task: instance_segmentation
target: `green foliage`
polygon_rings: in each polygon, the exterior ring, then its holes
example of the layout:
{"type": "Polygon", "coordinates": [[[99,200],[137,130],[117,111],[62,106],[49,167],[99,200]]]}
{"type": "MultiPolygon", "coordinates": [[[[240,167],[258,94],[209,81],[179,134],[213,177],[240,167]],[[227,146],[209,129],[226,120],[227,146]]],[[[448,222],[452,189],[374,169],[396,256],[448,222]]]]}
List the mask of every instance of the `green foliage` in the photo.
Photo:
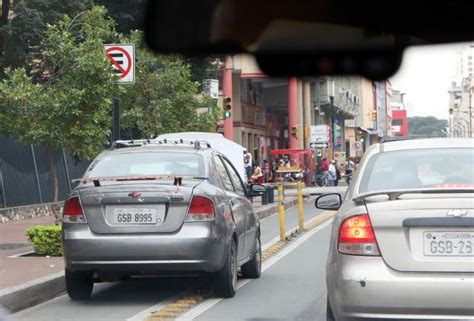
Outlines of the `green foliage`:
{"type": "Polygon", "coordinates": [[[446,137],[447,135],[446,127],[448,126],[447,120],[442,119],[438,119],[432,116],[425,117],[421,117],[417,116],[418,117],[412,117],[408,118],[408,127],[410,136],[421,136],[442,137],[446,137]]]}
{"type": "Polygon", "coordinates": [[[26,230],[26,235],[31,243],[32,242],[36,253],[39,255],[62,256],[61,239],[61,226],[51,225],[39,225],[31,227],[26,230]]]}
{"type": "Polygon", "coordinates": [[[126,86],[121,97],[122,107],[122,126],[129,129],[137,127],[144,137],[153,137],[162,133],[186,131],[209,131],[218,123],[219,111],[215,100],[198,96],[199,83],[192,81],[190,67],[181,56],[173,55],[155,55],[144,46],[142,32],[134,31],[129,38],[123,39],[122,43],[134,43],[136,47],[137,62],[136,77],[136,84],[132,86],[126,86]]]}
{"type": "Polygon", "coordinates": [[[9,135],[16,134],[20,143],[48,146],[52,148],[64,148],[71,152],[77,159],[86,159],[94,157],[103,147],[106,142],[111,120],[110,111],[113,93],[119,90],[111,76],[111,66],[104,54],[103,43],[111,41],[116,35],[113,21],[105,18],[106,10],[102,7],[95,6],[91,10],[81,13],[73,19],[65,15],[56,25],[49,25],[45,33],[45,38],[41,45],[40,54],[29,74],[25,68],[13,69],[5,69],[6,77],[0,84],[0,132],[9,135]]]}
{"type": "Polygon", "coordinates": [[[4,36],[4,54],[0,66],[0,70],[8,66],[12,67],[27,66],[37,53],[48,24],[55,24],[65,15],[74,16],[92,7],[92,0],[16,0],[12,2],[10,10],[12,13],[12,18],[4,28],[3,32],[4,36]]]}
{"type": "Polygon", "coordinates": [[[114,0],[95,0],[95,3],[106,7],[109,13],[111,18],[116,22],[116,27],[119,32],[123,33],[128,34],[131,30],[142,29],[142,25],[143,21],[142,17],[145,5],[145,0],[124,0],[120,1],[114,0]]]}

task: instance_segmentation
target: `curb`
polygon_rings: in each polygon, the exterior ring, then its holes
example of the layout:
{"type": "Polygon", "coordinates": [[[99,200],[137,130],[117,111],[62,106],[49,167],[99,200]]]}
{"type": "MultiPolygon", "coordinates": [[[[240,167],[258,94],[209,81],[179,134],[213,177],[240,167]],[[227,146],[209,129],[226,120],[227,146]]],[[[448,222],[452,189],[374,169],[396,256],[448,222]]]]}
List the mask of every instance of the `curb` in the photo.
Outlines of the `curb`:
{"type": "MultiPolygon", "coordinates": [[[[272,215],[278,213],[278,203],[276,200],[273,206],[266,209],[261,210],[257,210],[256,213],[259,219],[262,219],[272,215]]],[[[296,206],[298,203],[298,202],[297,198],[296,198],[286,201],[285,202],[285,209],[296,206]]]]}
{"type": "Polygon", "coordinates": [[[30,281],[21,285],[0,290],[0,305],[11,313],[17,312],[55,297],[62,293],[66,290],[64,275],[64,272],[59,272],[54,274],[50,275],[30,281]]]}
{"type": "MultiPolygon", "coordinates": [[[[50,275],[30,281],[21,285],[0,290],[0,305],[11,313],[14,313],[46,301],[51,299],[65,292],[66,290],[64,275],[64,272],[60,272],[50,275]]],[[[278,212],[278,204],[276,201],[273,206],[256,212],[257,216],[261,219],[272,215],[278,212]]],[[[293,207],[297,205],[298,201],[297,198],[285,201],[285,209],[293,207]]]]}

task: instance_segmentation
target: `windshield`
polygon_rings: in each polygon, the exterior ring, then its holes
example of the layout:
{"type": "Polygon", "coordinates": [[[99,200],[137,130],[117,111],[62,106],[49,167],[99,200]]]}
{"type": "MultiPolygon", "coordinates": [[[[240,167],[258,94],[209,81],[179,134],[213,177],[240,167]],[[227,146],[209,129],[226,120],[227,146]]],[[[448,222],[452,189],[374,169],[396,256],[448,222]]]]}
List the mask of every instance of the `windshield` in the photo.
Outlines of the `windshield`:
{"type": "Polygon", "coordinates": [[[142,153],[133,153],[115,154],[102,157],[96,160],[89,168],[86,173],[85,177],[143,176],[198,176],[203,177],[205,174],[203,157],[197,154],[187,153],[153,152],[144,152],[142,153]]]}
{"type": "Polygon", "coordinates": [[[398,1],[388,2],[313,0],[1,0],[0,7],[0,321],[5,308],[11,321],[101,320],[322,321],[365,318],[397,320],[401,318],[451,320],[474,316],[474,37],[466,43],[464,35],[474,32],[474,1],[411,1],[408,6],[398,1]],[[190,38],[201,48],[194,53],[154,51],[167,45],[160,38],[185,48],[190,38]],[[156,44],[150,41],[146,28],[170,22],[178,28],[157,28],[156,44]],[[157,19],[153,22],[145,8],[150,2],[157,6],[157,19]],[[434,138],[439,143],[420,143],[434,138]],[[421,45],[403,48],[414,41],[421,45]],[[250,52],[239,52],[240,44],[250,52]],[[209,41],[213,48],[200,47],[209,41]]]}
{"type": "Polygon", "coordinates": [[[474,149],[464,149],[445,148],[441,149],[406,150],[380,153],[372,157],[368,163],[363,175],[358,193],[386,190],[424,188],[460,187],[467,186],[474,187],[474,149]]]}

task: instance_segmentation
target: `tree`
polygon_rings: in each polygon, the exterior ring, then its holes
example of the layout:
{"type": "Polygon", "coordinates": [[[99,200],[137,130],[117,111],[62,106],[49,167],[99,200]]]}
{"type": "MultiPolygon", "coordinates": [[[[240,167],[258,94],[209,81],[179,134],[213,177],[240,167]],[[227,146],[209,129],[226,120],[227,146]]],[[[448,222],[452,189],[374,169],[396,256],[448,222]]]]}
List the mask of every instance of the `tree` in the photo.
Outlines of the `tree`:
{"type": "Polygon", "coordinates": [[[448,126],[447,120],[442,119],[438,119],[432,116],[422,117],[417,116],[408,118],[408,127],[410,136],[421,136],[442,137],[446,137],[447,135],[446,127],[448,126]]]}
{"type": "Polygon", "coordinates": [[[95,3],[106,7],[108,11],[110,16],[116,23],[116,28],[118,32],[126,34],[133,30],[142,29],[143,19],[143,13],[145,5],[145,0],[95,0],[95,3]]]}
{"type": "Polygon", "coordinates": [[[136,83],[132,86],[126,86],[121,97],[122,107],[122,127],[130,129],[137,127],[144,137],[154,137],[161,133],[187,131],[209,131],[217,124],[220,113],[215,100],[197,95],[199,83],[191,80],[191,74],[189,66],[182,57],[175,55],[156,55],[147,49],[144,44],[141,31],[134,31],[130,37],[122,40],[123,43],[134,43],[136,47],[137,62],[136,77],[136,83]]]}
{"type": "Polygon", "coordinates": [[[0,48],[0,54],[3,50],[3,56],[0,63],[1,69],[8,66],[13,67],[27,66],[35,56],[47,30],[47,25],[57,23],[64,15],[75,16],[80,13],[91,8],[93,0],[14,0],[9,8],[4,6],[9,1],[2,1],[3,7],[4,11],[2,17],[3,22],[2,24],[3,48],[0,48]],[[8,11],[12,12],[11,18],[8,22],[8,11]]]}
{"type": "Polygon", "coordinates": [[[38,57],[30,73],[24,68],[6,69],[6,77],[0,84],[0,132],[9,135],[17,135],[19,143],[41,145],[45,148],[50,164],[54,185],[54,201],[58,200],[58,178],[52,156],[52,150],[63,148],[67,150],[77,159],[90,159],[102,150],[107,141],[111,120],[110,111],[112,93],[119,91],[113,78],[111,66],[104,54],[103,43],[111,41],[117,36],[113,21],[105,18],[106,9],[95,5],[92,9],[81,13],[72,18],[65,16],[55,25],[47,27],[44,40],[41,44],[38,57]]]}

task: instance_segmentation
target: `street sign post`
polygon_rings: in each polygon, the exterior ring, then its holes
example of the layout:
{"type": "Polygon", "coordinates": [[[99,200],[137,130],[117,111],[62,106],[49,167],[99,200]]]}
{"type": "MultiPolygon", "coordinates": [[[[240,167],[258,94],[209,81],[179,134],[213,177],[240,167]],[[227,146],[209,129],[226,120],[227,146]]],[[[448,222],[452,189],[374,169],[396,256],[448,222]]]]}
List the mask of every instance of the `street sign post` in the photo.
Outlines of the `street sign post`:
{"type": "Polygon", "coordinates": [[[105,50],[105,54],[113,66],[113,73],[120,77],[117,83],[122,84],[135,84],[135,48],[134,44],[109,44],[104,46],[105,50]]]}
{"type": "MultiPolygon", "coordinates": [[[[108,44],[104,46],[106,56],[112,65],[113,69],[113,74],[120,76],[116,83],[121,84],[135,84],[135,48],[134,44],[108,44]]],[[[120,139],[120,101],[118,97],[114,97],[113,102],[113,120],[111,144],[115,141],[120,139]]]]}
{"type": "Polygon", "coordinates": [[[325,125],[317,125],[315,126],[311,126],[310,131],[310,142],[319,143],[325,143],[329,142],[330,135],[330,131],[329,126],[325,125]]]}

